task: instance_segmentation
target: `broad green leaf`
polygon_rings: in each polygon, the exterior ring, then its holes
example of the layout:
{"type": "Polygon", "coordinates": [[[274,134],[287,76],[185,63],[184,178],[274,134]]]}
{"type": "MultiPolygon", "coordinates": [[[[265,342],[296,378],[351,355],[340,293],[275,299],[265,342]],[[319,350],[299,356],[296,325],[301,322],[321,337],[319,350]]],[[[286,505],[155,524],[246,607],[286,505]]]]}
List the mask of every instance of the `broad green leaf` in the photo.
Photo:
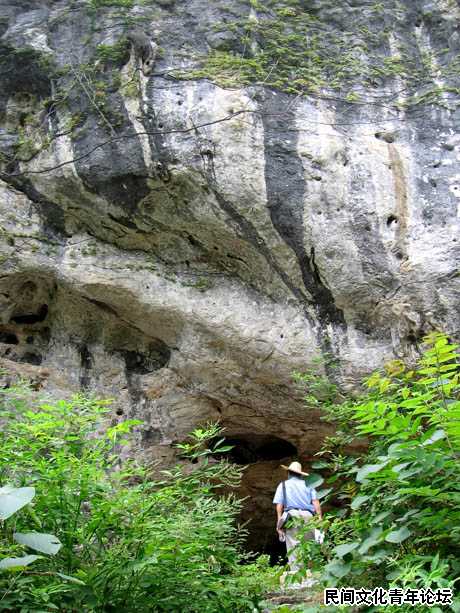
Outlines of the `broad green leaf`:
{"type": "Polygon", "coordinates": [[[134,562],[130,565],[130,568],[132,568],[136,570],[139,570],[144,568],[148,566],[158,564],[159,559],[157,555],[152,555],[147,558],[134,562]]]}
{"type": "Polygon", "coordinates": [[[404,481],[409,477],[419,473],[422,472],[423,468],[419,466],[413,466],[413,467],[406,470],[401,470],[398,475],[398,480],[403,481],[404,481]]]}
{"type": "Polygon", "coordinates": [[[370,561],[379,563],[388,558],[389,553],[388,550],[384,549],[378,549],[371,554],[363,556],[363,557],[366,561],[370,561]]]}
{"type": "Polygon", "coordinates": [[[425,497],[430,497],[434,498],[438,496],[441,490],[439,489],[434,489],[427,486],[422,486],[418,487],[406,488],[401,488],[399,491],[400,497],[407,494],[420,496],[425,497]]]}
{"type": "Polygon", "coordinates": [[[402,573],[403,575],[403,570],[399,569],[391,572],[386,575],[386,580],[387,578],[390,582],[399,578],[402,573]]]}
{"type": "Polygon", "coordinates": [[[81,585],[85,585],[85,583],[79,579],[71,576],[69,576],[59,572],[56,572],[56,575],[65,580],[75,584],[81,585]]]}
{"type": "Polygon", "coordinates": [[[360,544],[359,542],[352,542],[350,543],[346,543],[335,547],[333,551],[337,557],[342,558],[347,554],[354,550],[358,548],[360,544]]]}
{"type": "Polygon", "coordinates": [[[350,564],[345,564],[342,560],[338,559],[333,559],[330,563],[326,565],[325,569],[337,578],[341,578],[347,575],[350,570],[351,566],[350,564]]]}
{"type": "Polygon", "coordinates": [[[54,535],[41,533],[32,532],[30,533],[14,533],[13,536],[14,540],[19,543],[40,552],[52,555],[56,554],[62,546],[58,538],[54,535]]]}
{"type": "Polygon", "coordinates": [[[26,505],[31,502],[35,495],[35,488],[31,487],[16,488],[10,487],[2,487],[0,490],[0,520],[5,520],[26,505]]]}
{"type": "Polygon", "coordinates": [[[326,496],[332,491],[333,491],[333,488],[327,488],[325,489],[317,490],[317,493],[316,491],[319,500],[320,500],[326,496]]]}
{"type": "Polygon", "coordinates": [[[305,481],[306,485],[312,488],[315,488],[319,486],[324,482],[324,478],[321,475],[317,474],[312,474],[305,478],[305,481]]]}
{"type": "Polygon", "coordinates": [[[445,434],[444,430],[440,429],[441,430],[437,430],[430,435],[428,439],[423,442],[422,445],[425,446],[430,445],[436,442],[445,438],[446,436],[446,432],[445,434]]]}
{"type": "Polygon", "coordinates": [[[380,522],[391,514],[391,511],[384,511],[373,517],[372,516],[370,520],[372,524],[375,524],[380,523],[380,522]]]}
{"type": "Polygon", "coordinates": [[[399,523],[400,522],[406,521],[409,517],[417,515],[420,513],[420,509],[412,509],[408,511],[400,518],[399,518],[395,520],[399,523]]]}
{"type": "Polygon", "coordinates": [[[379,464],[372,464],[366,465],[360,468],[357,473],[356,477],[356,481],[361,482],[365,480],[367,476],[373,473],[379,472],[379,471],[386,466],[387,462],[379,464]]]}
{"type": "Polygon", "coordinates": [[[413,533],[404,526],[398,530],[390,532],[385,538],[386,542],[396,543],[400,543],[407,539],[407,538],[413,533]]]}
{"type": "Polygon", "coordinates": [[[396,458],[401,456],[401,453],[404,453],[404,448],[405,444],[399,443],[392,443],[388,448],[387,453],[389,457],[393,457],[396,458]]]}
{"type": "Polygon", "coordinates": [[[362,495],[360,495],[353,499],[353,500],[350,505],[352,509],[356,510],[357,509],[363,504],[370,499],[370,496],[362,495]]]}
{"type": "Polygon", "coordinates": [[[311,465],[313,469],[320,469],[327,468],[329,467],[329,463],[325,461],[316,461],[311,464],[311,465]]]}
{"type": "Polygon", "coordinates": [[[28,555],[23,557],[11,558],[5,558],[0,561],[0,570],[9,570],[15,568],[19,568],[27,566],[36,560],[42,557],[37,555],[28,555]]]}
{"type": "Polygon", "coordinates": [[[431,561],[430,568],[432,572],[438,565],[439,563],[439,551],[434,558],[431,561]]]}
{"type": "Polygon", "coordinates": [[[230,451],[235,447],[231,446],[223,446],[221,447],[215,447],[213,450],[213,452],[218,453],[225,453],[230,451]]]}
{"type": "Polygon", "coordinates": [[[382,538],[382,533],[383,531],[381,527],[377,527],[372,529],[368,537],[364,539],[360,546],[358,550],[360,554],[364,554],[373,546],[381,542],[382,538]]]}
{"type": "Polygon", "coordinates": [[[411,462],[406,462],[399,464],[392,467],[392,471],[397,473],[401,471],[403,469],[407,467],[410,463],[411,462]]]}

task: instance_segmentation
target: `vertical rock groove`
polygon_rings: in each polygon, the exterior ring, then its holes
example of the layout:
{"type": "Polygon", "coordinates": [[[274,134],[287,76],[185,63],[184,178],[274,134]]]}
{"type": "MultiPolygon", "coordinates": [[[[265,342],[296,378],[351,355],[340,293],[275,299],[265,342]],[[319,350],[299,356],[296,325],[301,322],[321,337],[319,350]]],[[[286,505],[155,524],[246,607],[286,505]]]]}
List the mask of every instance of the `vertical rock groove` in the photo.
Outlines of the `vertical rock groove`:
{"type": "Polygon", "coordinates": [[[267,204],[273,224],[280,236],[295,253],[301,270],[304,286],[308,293],[322,323],[344,324],[343,312],[336,306],[331,290],[322,282],[313,257],[313,248],[310,256],[306,251],[304,243],[303,206],[305,198],[305,182],[302,162],[297,152],[297,140],[294,123],[294,104],[287,95],[267,91],[264,106],[263,119],[265,147],[265,178],[267,198],[267,204]]]}

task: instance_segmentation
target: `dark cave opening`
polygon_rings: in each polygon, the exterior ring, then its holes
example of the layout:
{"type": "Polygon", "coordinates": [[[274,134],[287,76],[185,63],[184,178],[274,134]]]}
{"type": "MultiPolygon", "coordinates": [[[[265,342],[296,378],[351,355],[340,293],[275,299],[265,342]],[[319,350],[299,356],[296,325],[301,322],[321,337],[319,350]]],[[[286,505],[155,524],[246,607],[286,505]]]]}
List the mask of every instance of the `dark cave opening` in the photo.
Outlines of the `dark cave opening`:
{"type": "Polygon", "coordinates": [[[234,447],[226,456],[230,461],[240,465],[245,465],[263,461],[279,460],[288,457],[297,455],[297,450],[295,446],[289,442],[274,435],[256,434],[237,434],[225,437],[224,444],[234,447]]]}
{"type": "Polygon", "coordinates": [[[32,324],[39,323],[45,320],[48,314],[48,305],[44,304],[39,308],[38,313],[29,313],[20,315],[12,316],[11,321],[17,324],[32,324]]]}
{"type": "Polygon", "coordinates": [[[0,343],[17,345],[19,342],[18,338],[14,333],[4,332],[0,332],[0,343]]]}
{"type": "Polygon", "coordinates": [[[169,362],[171,356],[171,352],[168,346],[160,340],[158,339],[151,342],[146,352],[144,353],[138,351],[128,350],[124,350],[120,352],[123,356],[125,360],[127,374],[134,374],[145,375],[165,367],[169,362]]]}
{"type": "Polygon", "coordinates": [[[239,520],[246,530],[245,548],[249,551],[259,554],[269,555],[271,564],[285,563],[286,546],[279,542],[275,529],[276,515],[272,500],[277,484],[285,476],[279,465],[288,463],[299,455],[297,447],[289,441],[273,434],[265,434],[242,432],[231,432],[224,439],[222,444],[232,446],[231,452],[223,454],[225,458],[234,463],[244,467],[241,485],[237,495],[243,499],[243,504],[239,520]]]}
{"type": "Polygon", "coordinates": [[[25,352],[21,357],[17,358],[18,363],[19,362],[26,363],[38,366],[41,365],[43,359],[42,356],[36,353],[29,352],[25,352]]]}

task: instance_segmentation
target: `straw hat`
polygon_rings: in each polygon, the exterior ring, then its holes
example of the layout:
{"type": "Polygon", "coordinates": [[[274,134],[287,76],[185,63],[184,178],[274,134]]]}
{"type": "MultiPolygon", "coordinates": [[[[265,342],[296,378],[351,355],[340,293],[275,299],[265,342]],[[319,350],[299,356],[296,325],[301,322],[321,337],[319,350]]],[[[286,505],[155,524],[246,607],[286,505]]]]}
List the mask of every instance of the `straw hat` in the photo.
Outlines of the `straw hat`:
{"type": "Polygon", "coordinates": [[[288,471],[302,475],[307,476],[310,474],[302,471],[302,467],[300,463],[294,461],[288,466],[281,465],[281,469],[282,468],[288,471]]]}

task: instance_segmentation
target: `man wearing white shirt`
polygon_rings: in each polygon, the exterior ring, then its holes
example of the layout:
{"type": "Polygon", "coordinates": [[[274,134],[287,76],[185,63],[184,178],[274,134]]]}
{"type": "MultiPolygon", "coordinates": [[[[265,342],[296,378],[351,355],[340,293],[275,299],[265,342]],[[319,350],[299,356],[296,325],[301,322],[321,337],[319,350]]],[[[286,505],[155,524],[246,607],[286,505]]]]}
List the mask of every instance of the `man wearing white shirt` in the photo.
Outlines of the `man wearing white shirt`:
{"type": "MultiPolygon", "coordinates": [[[[301,518],[306,524],[316,514],[321,519],[322,513],[316,490],[307,486],[302,477],[309,474],[302,471],[302,465],[298,462],[293,462],[287,467],[282,465],[282,468],[288,471],[288,480],[278,484],[273,501],[276,506],[277,520],[276,529],[281,541],[286,541],[286,547],[291,573],[299,572],[300,568],[297,559],[297,553],[295,549],[299,542],[298,537],[299,525],[284,526],[287,517],[292,518],[301,518]]],[[[313,530],[307,537],[314,538],[313,530]]]]}

